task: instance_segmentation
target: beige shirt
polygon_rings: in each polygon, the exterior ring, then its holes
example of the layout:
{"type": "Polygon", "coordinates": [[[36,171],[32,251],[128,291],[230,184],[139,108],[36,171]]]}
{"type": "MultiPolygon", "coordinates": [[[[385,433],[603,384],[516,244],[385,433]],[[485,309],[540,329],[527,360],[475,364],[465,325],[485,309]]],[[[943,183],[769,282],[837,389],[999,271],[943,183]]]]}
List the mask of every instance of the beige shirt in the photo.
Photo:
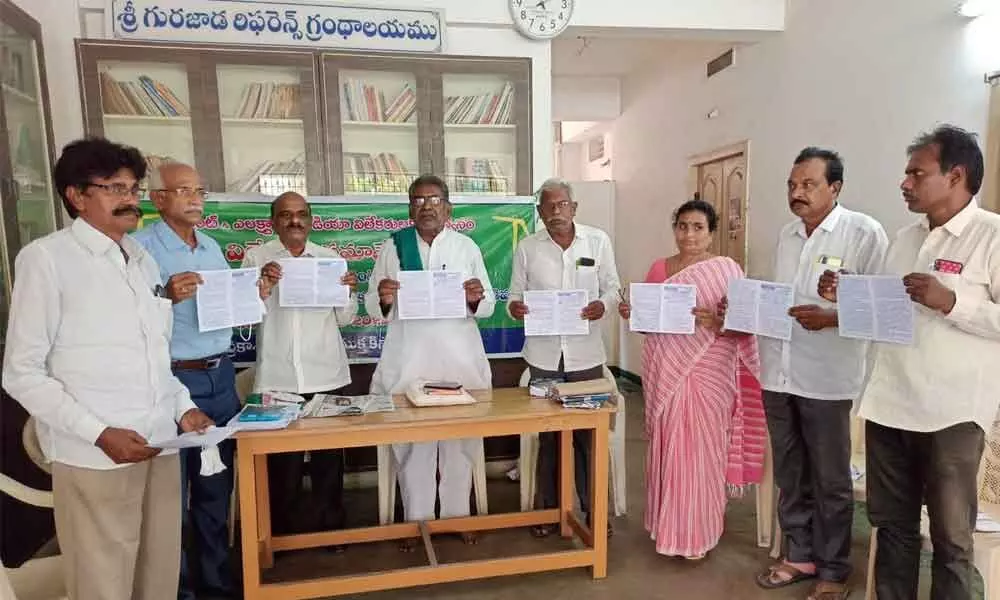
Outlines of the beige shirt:
{"type": "Polygon", "coordinates": [[[914,342],[912,346],[879,343],[873,344],[872,369],[860,403],[859,415],[863,418],[887,426],[911,431],[932,432],[963,422],[975,422],[986,431],[990,431],[1000,400],[996,374],[1000,364],[1000,232],[1000,215],[979,209],[974,200],[944,225],[931,230],[925,219],[903,229],[897,235],[890,250],[885,273],[903,276],[913,272],[932,273],[946,286],[955,292],[956,303],[948,316],[915,303],[914,342]],[[960,273],[948,273],[949,266],[961,265],[960,273]],[[936,261],[946,261],[936,269],[936,261]]]}
{"type": "MultiPolygon", "coordinates": [[[[509,297],[510,301],[522,301],[524,291],[587,289],[589,301],[600,300],[605,304],[605,319],[617,309],[620,284],[611,241],[608,235],[600,229],[575,223],[575,240],[565,250],[554,241],[545,229],[525,238],[519,242],[514,256],[509,297]],[[593,266],[580,266],[579,261],[582,257],[594,260],[593,266]]],[[[588,335],[568,336],[536,336],[526,337],[523,349],[524,358],[531,365],[549,371],[557,371],[561,356],[564,360],[564,369],[568,372],[583,370],[604,364],[607,359],[599,321],[593,321],[588,335]]]]}
{"type": "MultiPolygon", "coordinates": [[[[339,327],[351,324],[357,311],[357,297],[352,292],[349,304],[341,308],[284,308],[280,306],[279,288],[275,287],[266,302],[267,312],[258,330],[257,341],[257,371],[255,381],[255,391],[279,391],[303,394],[334,390],[351,383],[348,359],[339,327]]],[[[293,258],[280,240],[275,239],[260,246],[249,249],[243,262],[243,267],[262,267],[269,262],[293,258]]],[[[307,242],[302,256],[315,258],[340,257],[338,253],[328,248],[307,242]]]]}
{"type": "MultiPolygon", "coordinates": [[[[794,305],[817,305],[829,308],[835,306],[818,295],[818,281],[824,271],[843,269],[860,274],[874,274],[880,272],[888,245],[888,239],[882,225],[867,215],[850,210],[838,204],[808,238],[801,219],[787,224],[780,233],[775,261],[774,281],[793,285],[794,291],[794,305]]],[[[854,400],[860,393],[863,382],[867,344],[862,341],[840,337],[836,327],[810,332],[794,322],[790,341],[759,337],[762,371],[762,385],[765,390],[824,400],[854,400]]]]}
{"type": "Polygon", "coordinates": [[[3,367],[3,387],[37,419],[40,445],[47,459],[71,466],[98,469],[120,468],[94,443],[106,427],[130,428],[152,442],[176,437],[178,419],[194,406],[188,391],[172,373],[169,346],[172,324],[172,303],[153,294],[161,280],[157,264],[138,242],[126,236],[119,245],[79,217],[68,227],[30,243],[17,256],[15,266],[18,276],[14,286],[3,367]],[[127,264],[121,250],[129,255],[127,264]]]}

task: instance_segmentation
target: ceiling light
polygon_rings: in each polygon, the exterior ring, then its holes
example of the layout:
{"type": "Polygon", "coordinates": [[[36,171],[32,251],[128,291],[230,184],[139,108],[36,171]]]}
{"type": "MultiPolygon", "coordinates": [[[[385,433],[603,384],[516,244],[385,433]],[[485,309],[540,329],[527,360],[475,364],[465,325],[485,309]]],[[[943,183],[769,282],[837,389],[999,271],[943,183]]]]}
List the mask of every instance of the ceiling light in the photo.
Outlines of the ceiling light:
{"type": "Polygon", "coordinates": [[[965,17],[974,18],[981,16],[994,9],[997,8],[997,0],[966,0],[961,5],[958,12],[965,17]]]}

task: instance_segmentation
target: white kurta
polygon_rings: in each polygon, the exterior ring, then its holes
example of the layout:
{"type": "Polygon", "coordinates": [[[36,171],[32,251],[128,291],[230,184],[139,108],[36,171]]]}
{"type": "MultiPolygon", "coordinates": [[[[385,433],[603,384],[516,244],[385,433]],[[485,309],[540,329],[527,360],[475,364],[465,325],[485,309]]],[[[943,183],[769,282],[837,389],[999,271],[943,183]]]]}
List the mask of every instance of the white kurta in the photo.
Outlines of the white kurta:
{"type": "MultiPolygon", "coordinates": [[[[384,317],[390,321],[379,362],[372,379],[371,392],[377,394],[402,393],[409,384],[420,379],[457,381],[470,390],[491,388],[491,371],[475,319],[491,317],[495,307],[495,296],[478,246],[467,236],[445,229],[429,245],[418,237],[419,250],[424,269],[462,271],[464,280],[478,278],[484,289],[484,296],[475,312],[464,319],[398,321],[395,307],[384,317]]],[[[434,484],[439,466],[441,476],[437,491],[440,496],[442,518],[468,516],[473,462],[482,449],[482,438],[393,445],[393,455],[397,465],[406,521],[430,520],[434,518],[435,492],[434,484]]],[[[368,315],[381,316],[377,287],[383,279],[398,279],[399,263],[394,242],[390,239],[382,246],[370,279],[370,290],[364,298],[368,315]]]]}

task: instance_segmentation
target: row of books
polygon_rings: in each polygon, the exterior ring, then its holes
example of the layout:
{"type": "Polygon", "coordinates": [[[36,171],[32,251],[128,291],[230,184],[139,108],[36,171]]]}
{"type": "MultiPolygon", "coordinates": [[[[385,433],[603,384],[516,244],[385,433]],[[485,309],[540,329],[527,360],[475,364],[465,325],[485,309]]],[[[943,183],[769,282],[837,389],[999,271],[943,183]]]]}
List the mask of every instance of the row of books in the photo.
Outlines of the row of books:
{"type": "Polygon", "coordinates": [[[449,184],[455,193],[481,192],[502,193],[508,193],[512,188],[511,182],[504,172],[498,160],[467,157],[460,157],[455,160],[454,171],[448,175],[449,184]]]}
{"type": "Polygon", "coordinates": [[[285,84],[269,82],[254,82],[245,86],[236,112],[234,116],[238,118],[265,119],[296,119],[301,118],[301,87],[297,84],[285,84]]]}
{"type": "Polygon", "coordinates": [[[416,177],[415,173],[409,171],[404,164],[395,154],[389,153],[370,154],[362,153],[344,153],[345,181],[345,191],[349,193],[406,193],[410,182],[416,177]]]}
{"type": "Polygon", "coordinates": [[[499,93],[489,93],[471,96],[467,95],[451,96],[445,97],[445,123],[452,124],[509,124],[513,103],[514,87],[508,81],[499,93]]]}
{"type": "Polygon", "coordinates": [[[180,101],[168,86],[145,75],[140,75],[136,81],[118,81],[107,71],[99,73],[104,114],[178,117],[190,115],[188,107],[180,101]]]}
{"type": "Polygon", "coordinates": [[[415,113],[416,103],[416,93],[407,82],[402,89],[387,106],[383,92],[378,86],[354,79],[346,79],[342,85],[343,91],[344,112],[348,121],[403,123],[409,121],[415,113]]]}
{"type": "Polygon", "coordinates": [[[265,194],[278,194],[288,191],[296,191],[304,194],[306,190],[305,165],[304,158],[300,155],[290,160],[282,161],[264,161],[249,171],[242,177],[234,181],[227,183],[227,190],[234,192],[255,192],[265,194]]]}

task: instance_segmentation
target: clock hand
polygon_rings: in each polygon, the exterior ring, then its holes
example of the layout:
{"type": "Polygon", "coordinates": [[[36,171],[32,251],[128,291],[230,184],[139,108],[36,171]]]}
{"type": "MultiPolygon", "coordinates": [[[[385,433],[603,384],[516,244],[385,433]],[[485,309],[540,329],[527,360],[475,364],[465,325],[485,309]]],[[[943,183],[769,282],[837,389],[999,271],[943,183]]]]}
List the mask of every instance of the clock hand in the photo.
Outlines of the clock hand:
{"type": "Polygon", "coordinates": [[[542,10],[547,10],[545,5],[547,0],[539,0],[539,1],[535,6],[536,8],[541,7],[542,10]]]}

